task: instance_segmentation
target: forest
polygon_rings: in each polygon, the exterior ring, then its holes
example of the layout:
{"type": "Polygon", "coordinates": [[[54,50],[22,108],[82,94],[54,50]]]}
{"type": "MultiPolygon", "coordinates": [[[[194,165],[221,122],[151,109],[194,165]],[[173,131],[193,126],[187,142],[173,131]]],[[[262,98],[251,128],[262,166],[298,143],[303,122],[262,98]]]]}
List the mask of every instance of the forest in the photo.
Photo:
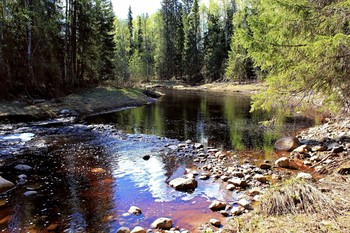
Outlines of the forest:
{"type": "Polygon", "coordinates": [[[325,0],[213,0],[207,5],[198,0],[162,0],[160,9],[154,14],[134,15],[130,7],[124,19],[114,16],[111,0],[2,0],[0,4],[0,75],[2,80],[0,87],[2,99],[22,95],[30,97],[55,97],[88,86],[109,82],[121,87],[152,80],[179,80],[194,85],[219,81],[233,81],[242,82],[254,80],[264,81],[268,86],[268,90],[254,97],[253,108],[262,108],[267,109],[285,104],[292,94],[304,94],[302,100],[313,101],[306,97],[319,93],[325,95],[324,103],[336,102],[348,108],[350,66],[350,0],[329,1],[325,0]],[[275,98],[282,100],[276,103],[275,98]]]}

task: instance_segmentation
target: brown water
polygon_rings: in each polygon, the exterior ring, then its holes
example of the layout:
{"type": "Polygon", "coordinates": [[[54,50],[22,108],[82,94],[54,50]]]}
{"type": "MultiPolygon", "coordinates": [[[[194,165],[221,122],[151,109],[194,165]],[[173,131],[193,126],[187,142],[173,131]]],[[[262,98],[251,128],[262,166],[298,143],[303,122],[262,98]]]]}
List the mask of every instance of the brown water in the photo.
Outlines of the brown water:
{"type": "Polygon", "coordinates": [[[174,178],[183,176],[187,168],[197,169],[192,157],[169,152],[168,145],[178,145],[179,141],[190,139],[195,142],[200,142],[207,146],[214,146],[229,150],[238,150],[244,152],[252,150],[269,153],[274,140],[283,133],[290,132],[302,126],[293,122],[286,127],[268,131],[258,123],[270,117],[265,113],[249,113],[250,98],[242,95],[230,96],[219,96],[198,93],[170,92],[155,104],[87,118],[87,124],[68,123],[63,126],[45,122],[13,125],[1,125],[0,133],[1,176],[17,184],[16,188],[0,196],[0,231],[5,232],[46,232],[52,227],[57,232],[114,232],[121,226],[133,227],[139,225],[147,229],[157,217],[169,217],[173,219],[174,225],[196,232],[197,226],[209,221],[211,217],[224,218],[208,209],[210,202],[215,199],[233,202],[238,194],[224,189],[224,184],[211,180],[199,181],[198,188],[192,193],[178,192],[168,186],[168,181],[174,178]],[[140,207],[143,213],[139,216],[125,215],[129,208],[134,205],[140,207]],[[13,168],[19,164],[26,164],[33,168],[28,171],[20,171],[13,168]],[[150,160],[143,160],[142,156],[147,154],[151,155],[150,160]]]}

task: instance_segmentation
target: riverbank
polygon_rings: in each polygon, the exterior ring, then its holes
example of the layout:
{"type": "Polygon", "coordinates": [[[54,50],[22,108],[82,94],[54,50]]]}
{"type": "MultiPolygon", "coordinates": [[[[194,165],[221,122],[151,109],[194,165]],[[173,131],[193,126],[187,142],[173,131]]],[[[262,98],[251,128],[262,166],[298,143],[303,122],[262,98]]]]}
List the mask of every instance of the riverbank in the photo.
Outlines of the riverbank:
{"type": "Polygon", "coordinates": [[[113,110],[125,107],[139,106],[154,102],[153,95],[140,89],[119,89],[111,87],[97,87],[94,88],[83,90],[77,93],[53,100],[23,100],[0,102],[0,120],[19,121],[25,121],[38,120],[56,117],[63,115],[74,115],[81,116],[101,112],[113,110]]]}
{"type": "Polygon", "coordinates": [[[196,91],[211,92],[217,94],[233,94],[237,93],[246,94],[255,94],[267,89],[267,85],[265,83],[261,82],[240,83],[236,82],[221,82],[209,83],[196,86],[191,86],[179,81],[161,81],[163,82],[155,81],[141,85],[144,88],[153,88],[160,89],[164,88],[171,89],[186,91],[196,91]]]}
{"type": "MultiPolygon", "coordinates": [[[[275,163],[273,170],[273,174],[279,174],[284,178],[280,180],[274,180],[273,184],[266,190],[258,203],[252,212],[231,218],[228,224],[222,229],[219,232],[294,232],[350,232],[350,226],[349,220],[350,216],[350,198],[348,194],[348,187],[350,187],[350,118],[346,117],[329,119],[325,124],[307,129],[299,133],[298,138],[300,142],[301,146],[289,153],[285,152],[281,156],[288,162],[288,166],[275,163]],[[299,187],[306,187],[315,191],[317,197],[311,200],[310,206],[306,209],[301,209],[308,201],[311,195],[310,190],[306,192],[299,187]],[[286,197],[285,193],[295,193],[295,197],[286,197]],[[299,171],[290,164],[300,164],[299,171]],[[287,198],[292,198],[294,203],[284,202],[287,198]]],[[[214,232],[214,230],[207,229],[207,232],[214,232]]]]}

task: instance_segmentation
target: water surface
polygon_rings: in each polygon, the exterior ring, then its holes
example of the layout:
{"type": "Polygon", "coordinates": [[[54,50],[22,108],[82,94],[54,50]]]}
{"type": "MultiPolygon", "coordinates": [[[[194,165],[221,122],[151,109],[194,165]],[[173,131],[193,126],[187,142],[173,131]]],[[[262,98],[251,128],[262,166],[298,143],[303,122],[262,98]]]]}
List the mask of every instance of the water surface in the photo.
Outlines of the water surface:
{"type": "Polygon", "coordinates": [[[197,165],[191,156],[169,152],[169,145],[176,145],[185,140],[203,143],[206,147],[211,146],[248,153],[253,150],[264,152],[271,152],[273,141],[280,136],[294,131],[302,125],[293,122],[286,127],[275,129],[268,129],[261,126],[260,121],[269,119],[270,115],[262,112],[250,113],[250,97],[245,95],[221,96],[205,93],[191,93],[174,91],[168,93],[155,104],[86,118],[87,124],[40,122],[12,125],[0,125],[0,175],[16,184],[16,188],[6,193],[0,195],[0,231],[5,232],[46,232],[50,229],[60,232],[114,232],[121,226],[132,228],[139,225],[147,229],[157,217],[171,217],[176,225],[196,233],[198,225],[209,221],[212,217],[223,219],[220,215],[209,210],[208,206],[212,200],[217,199],[233,203],[239,194],[225,189],[226,184],[210,179],[205,181],[199,180],[198,188],[190,193],[178,192],[167,185],[171,179],[184,176],[188,169],[197,170],[197,165]],[[140,207],[143,213],[139,216],[126,214],[129,208],[134,205],[140,207]],[[15,165],[23,164],[33,167],[28,170],[16,170],[15,165]],[[144,160],[143,155],[150,155],[150,160],[144,160]]]}

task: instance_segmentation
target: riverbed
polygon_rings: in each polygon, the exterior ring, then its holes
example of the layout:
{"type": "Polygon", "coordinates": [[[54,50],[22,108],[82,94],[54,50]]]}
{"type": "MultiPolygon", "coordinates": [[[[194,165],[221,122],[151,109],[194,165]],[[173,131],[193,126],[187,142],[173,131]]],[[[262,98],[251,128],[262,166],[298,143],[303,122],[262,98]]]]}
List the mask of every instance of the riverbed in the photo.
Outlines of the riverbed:
{"type": "Polygon", "coordinates": [[[276,128],[266,128],[260,122],[270,119],[272,113],[259,112],[249,113],[250,97],[246,95],[218,95],[200,92],[170,91],[154,104],[89,116],[79,122],[73,117],[47,121],[12,124],[2,124],[0,130],[1,176],[16,184],[15,188],[0,196],[0,231],[5,232],[44,232],[51,230],[58,232],[114,232],[121,226],[132,228],[138,225],[148,229],[150,224],[158,217],[168,217],[174,220],[174,226],[194,232],[198,232],[198,226],[209,221],[210,218],[225,219],[220,214],[211,211],[208,207],[212,200],[218,199],[230,203],[234,203],[239,192],[233,192],[225,189],[225,185],[212,179],[198,180],[198,188],[191,192],[178,192],[168,185],[169,181],[197,169],[199,164],[194,161],[199,152],[193,149],[178,150],[180,144],[192,144],[196,142],[203,145],[203,151],[214,148],[227,152],[232,156],[243,154],[252,154],[262,160],[273,155],[273,142],[283,135],[291,134],[306,126],[295,121],[276,128]],[[137,216],[127,213],[130,206],[137,206],[142,209],[142,214],[137,216]]]}

